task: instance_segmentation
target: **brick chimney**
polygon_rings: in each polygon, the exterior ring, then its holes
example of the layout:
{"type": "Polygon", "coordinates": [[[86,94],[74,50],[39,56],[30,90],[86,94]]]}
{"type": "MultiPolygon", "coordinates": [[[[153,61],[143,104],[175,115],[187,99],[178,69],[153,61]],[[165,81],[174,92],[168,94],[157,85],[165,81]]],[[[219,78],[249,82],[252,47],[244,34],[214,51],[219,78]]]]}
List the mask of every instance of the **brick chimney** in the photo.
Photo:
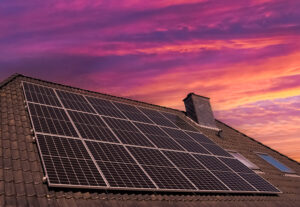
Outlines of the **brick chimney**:
{"type": "Polygon", "coordinates": [[[207,97],[202,96],[194,94],[195,93],[189,93],[185,99],[183,100],[185,105],[187,116],[191,118],[193,120],[200,125],[207,127],[213,128],[217,128],[215,123],[215,119],[212,110],[210,103],[210,99],[207,97]]]}

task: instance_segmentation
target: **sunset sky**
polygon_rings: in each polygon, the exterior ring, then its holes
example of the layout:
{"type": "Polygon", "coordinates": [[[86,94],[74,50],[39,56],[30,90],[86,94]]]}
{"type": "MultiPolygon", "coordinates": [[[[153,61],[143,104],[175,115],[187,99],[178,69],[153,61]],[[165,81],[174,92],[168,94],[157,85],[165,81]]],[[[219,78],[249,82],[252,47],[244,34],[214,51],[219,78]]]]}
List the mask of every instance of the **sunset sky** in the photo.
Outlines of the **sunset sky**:
{"type": "Polygon", "coordinates": [[[2,0],[0,4],[0,81],[15,72],[26,75],[92,90],[184,110],[182,99],[190,92],[210,97],[215,116],[222,121],[290,157],[300,162],[300,1],[294,0],[155,0],[148,1],[142,0],[49,0],[45,1],[35,0],[2,0]]]}

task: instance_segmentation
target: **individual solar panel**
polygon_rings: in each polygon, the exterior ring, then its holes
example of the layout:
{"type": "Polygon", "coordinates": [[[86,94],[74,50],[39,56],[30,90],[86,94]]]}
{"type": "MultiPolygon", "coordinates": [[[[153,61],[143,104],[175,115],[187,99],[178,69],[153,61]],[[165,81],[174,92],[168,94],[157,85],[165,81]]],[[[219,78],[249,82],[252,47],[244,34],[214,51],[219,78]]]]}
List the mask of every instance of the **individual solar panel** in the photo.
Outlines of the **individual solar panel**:
{"type": "Polygon", "coordinates": [[[119,102],[114,102],[114,105],[130,120],[142,122],[148,123],[152,123],[152,121],[140,111],[134,106],[126,104],[118,103],[119,102]]]}
{"type": "Polygon", "coordinates": [[[190,180],[194,183],[199,190],[214,191],[228,191],[229,189],[216,178],[213,174],[206,170],[194,169],[181,169],[181,170],[188,178],[190,180]]]}
{"type": "Polygon", "coordinates": [[[162,114],[175,124],[175,125],[184,130],[199,132],[197,130],[181,118],[177,115],[164,112],[161,112],[161,114],[162,114]]]}
{"type": "Polygon", "coordinates": [[[132,164],[119,163],[107,162],[97,161],[98,164],[110,185],[111,187],[122,188],[129,188],[138,189],[136,188],[145,189],[155,189],[154,185],[151,181],[141,169],[138,165],[132,164]]]}
{"type": "Polygon", "coordinates": [[[174,139],[179,139],[191,141],[195,141],[183,131],[175,129],[169,128],[163,127],[165,128],[161,128],[166,132],[167,132],[168,135],[174,139]]]}
{"type": "Polygon", "coordinates": [[[26,98],[28,101],[42,104],[60,107],[61,105],[53,89],[46,87],[45,87],[38,85],[25,82],[23,82],[24,90],[26,98]]]}
{"type": "Polygon", "coordinates": [[[227,172],[213,171],[212,173],[218,177],[222,182],[228,186],[231,190],[236,191],[256,191],[256,190],[239,176],[235,173],[231,172],[227,172]]]}
{"type": "Polygon", "coordinates": [[[210,153],[211,151],[211,154],[221,156],[228,157],[232,157],[229,153],[217,145],[215,144],[211,144],[201,143],[201,145],[205,147],[210,153]]]}
{"type": "Polygon", "coordinates": [[[265,180],[256,174],[255,173],[247,174],[243,173],[239,173],[239,175],[245,179],[247,181],[253,186],[260,191],[269,192],[281,192],[265,180]]]}
{"type": "Polygon", "coordinates": [[[78,137],[78,136],[72,124],[64,110],[62,109],[40,105],[36,104],[28,103],[29,112],[30,112],[33,124],[33,126],[36,132],[40,132],[44,133],[60,135],[76,137],[78,137]]]}
{"type": "Polygon", "coordinates": [[[82,95],[64,91],[58,90],[56,90],[57,93],[59,97],[65,108],[80,111],[92,113],[95,113],[93,109],[82,95]]]}
{"type": "Polygon", "coordinates": [[[199,162],[193,157],[188,153],[179,152],[167,151],[164,150],[163,152],[177,167],[182,168],[189,168],[200,169],[204,169],[203,165],[199,162]]]}
{"type": "Polygon", "coordinates": [[[152,121],[158,125],[163,126],[171,127],[175,128],[179,128],[178,127],[162,115],[160,112],[153,110],[140,107],[137,108],[140,110],[149,117],[152,121]]]}
{"type": "Polygon", "coordinates": [[[73,111],[68,111],[68,112],[70,116],[77,128],[81,136],[82,137],[87,139],[103,141],[112,142],[119,142],[117,139],[106,125],[99,116],[91,114],[84,113],[73,111]]]}
{"type": "Polygon", "coordinates": [[[239,161],[235,159],[227,158],[222,158],[220,157],[219,159],[232,169],[236,172],[250,173],[254,173],[254,172],[242,163],[239,161]]]}
{"type": "Polygon", "coordinates": [[[200,133],[190,132],[186,131],[185,133],[186,133],[196,141],[200,143],[204,143],[215,144],[214,142],[204,135],[200,133]]]}
{"type": "Polygon", "coordinates": [[[128,148],[132,154],[137,160],[140,164],[144,165],[163,166],[173,167],[173,166],[168,159],[164,157],[164,156],[159,150],[153,149],[144,148],[134,147],[128,147],[128,148]]]}
{"type": "Polygon", "coordinates": [[[136,162],[134,160],[126,150],[124,146],[116,144],[111,144],[98,142],[90,141],[86,141],[86,143],[93,156],[95,159],[95,160],[112,162],[129,163],[136,164],[136,162]]]}
{"type": "Polygon", "coordinates": [[[49,181],[49,186],[62,185],[70,185],[93,186],[99,186],[106,187],[105,181],[104,181],[88,153],[83,145],[82,141],[75,139],[65,138],[53,136],[49,136],[38,134],[37,137],[37,141],[40,148],[42,157],[44,161],[45,168],[49,181]]]}
{"type": "Polygon", "coordinates": [[[185,149],[189,152],[192,152],[204,154],[210,154],[210,152],[209,152],[203,147],[198,143],[193,141],[184,140],[180,139],[175,140],[185,149]]]}
{"type": "Polygon", "coordinates": [[[143,146],[153,146],[149,140],[129,121],[117,119],[107,117],[103,117],[106,122],[114,132],[121,141],[122,143],[127,144],[143,146]]]}
{"type": "Polygon", "coordinates": [[[113,105],[111,101],[106,100],[97,98],[87,97],[88,100],[96,111],[98,112],[98,114],[107,116],[121,118],[126,119],[126,117],[113,105]]]}
{"type": "Polygon", "coordinates": [[[139,123],[135,123],[135,124],[148,138],[150,140],[154,143],[157,147],[165,149],[184,150],[182,147],[171,138],[163,131],[158,127],[153,125],[139,123]]]}
{"type": "Polygon", "coordinates": [[[204,155],[194,154],[193,156],[204,165],[207,169],[211,170],[226,171],[231,171],[228,167],[215,157],[213,156],[208,156],[204,155]]]}
{"type": "Polygon", "coordinates": [[[150,166],[144,165],[143,167],[150,176],[158,186],[161,189],[171,189],[190,190],[195,190],[195,187],[179,172],[176,168],[170,167],[164,167],[150,166]]]}

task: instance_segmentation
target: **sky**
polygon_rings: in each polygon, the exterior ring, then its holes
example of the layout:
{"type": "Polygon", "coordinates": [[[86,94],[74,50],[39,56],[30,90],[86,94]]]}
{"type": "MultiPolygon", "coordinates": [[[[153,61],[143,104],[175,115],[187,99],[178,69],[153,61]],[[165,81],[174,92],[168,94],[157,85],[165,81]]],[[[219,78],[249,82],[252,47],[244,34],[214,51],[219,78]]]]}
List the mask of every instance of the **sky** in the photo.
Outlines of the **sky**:
{"type": "Polygon", "coordinates": [[[290,157],[300,162],[300,0],[171,0],[49,0],[45,1],[35,0],[1,0],[0,7],[0,81],[15,72],[35,77],[91,90],[134,99],[177,109],[184,110],[182,99],[190,92],[209,97],[216,118],[290,157]]]}

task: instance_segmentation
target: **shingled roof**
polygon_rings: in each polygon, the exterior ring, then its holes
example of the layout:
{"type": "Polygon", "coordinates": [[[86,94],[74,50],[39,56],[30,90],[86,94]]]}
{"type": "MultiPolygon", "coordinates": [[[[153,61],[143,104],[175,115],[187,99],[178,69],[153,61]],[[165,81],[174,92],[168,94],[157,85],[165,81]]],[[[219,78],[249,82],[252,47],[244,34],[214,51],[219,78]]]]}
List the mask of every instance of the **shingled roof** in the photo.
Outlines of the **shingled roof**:
{"type": "Polygon", "coordinates": [[[257,156],[256,151],[267,153],[296,172],[294,173],[300,175],[300,168],[299,163],[262,144],[240,132],[225,124],[220,121],[216,120],[216,127],[222,130],[222,137],[218,137],[215,130],[199,126],[190,119],[186,117],[184,112],[164,107],[137,101],[94,92],[45,81],[24,76],[19,74],[15,74],[0,84],[0,169],[0,206],[107,206],[226,206],[300,206],[300,177],[287,176],[283,173],[257,156]],[[163,111],[175,113],[198,128],[197,129],[224,148],[236,151],[240,153],[260,168],[263,173],[261,176],[280,189],[283,193],[276,195],[237,194],[187,193],[132,192],[114,191],[53,188],[48,187],[47,183],[43,183],[44,172],[36,144],[33,141],[33,135],[31,123],[28,113],[25,108],[22,88],[20,87],[21,81],[25,81],[35,83],[69,91],[105,98],[135,105],[139,105],[163,111]]]}

